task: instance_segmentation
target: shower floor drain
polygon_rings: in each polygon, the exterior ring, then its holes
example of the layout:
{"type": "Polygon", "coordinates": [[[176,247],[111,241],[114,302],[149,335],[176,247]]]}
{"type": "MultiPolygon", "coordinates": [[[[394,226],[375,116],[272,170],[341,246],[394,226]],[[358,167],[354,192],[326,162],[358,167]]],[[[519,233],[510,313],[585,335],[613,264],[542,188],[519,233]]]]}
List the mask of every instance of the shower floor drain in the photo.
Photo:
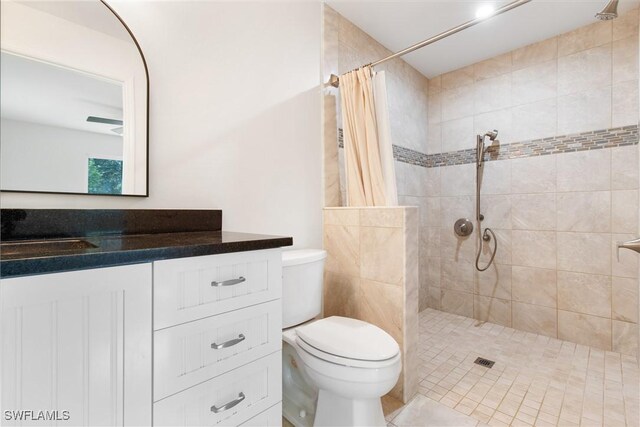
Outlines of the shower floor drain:
{"type": "Polygon", "coordinates": [[[474,363],[488,368],[492,368],[495,363],[495,362],[490,360],[479,357],[474,361],[474,363]]]}

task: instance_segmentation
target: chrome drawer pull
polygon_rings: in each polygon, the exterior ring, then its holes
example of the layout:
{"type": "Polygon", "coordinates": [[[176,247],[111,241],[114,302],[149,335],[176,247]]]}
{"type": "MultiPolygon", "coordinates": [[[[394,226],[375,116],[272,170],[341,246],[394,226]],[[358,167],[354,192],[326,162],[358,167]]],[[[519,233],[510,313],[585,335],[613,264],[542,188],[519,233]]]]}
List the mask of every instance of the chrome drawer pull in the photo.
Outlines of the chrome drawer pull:
{"type": "Polygon", "coordinates": [[[220,344],[212,343],[211,346],[212,349],[221,349],[233,346],[245,340],[245,336],[243,334],[239,334],[238,338],[230,340],[220,344]]]}
{"type": "Polygon", "coordinates": [[[210,408],[211,411],[215,413],[219,413],[225,411],[234,407],[244,400],[245,396],[243,392],[240,392],[237,398],[219,407],[216,407],[215,405],[210,408]]]}
{"type": "Polygon", "coordinates": [[[213,281],[211,282],[211,286],[216,287],[230,286],[238,284],[246,281],[245,277],[240,276],[240,277],[236,279],[232,279],[224,281],[219,282],[217,281],[213,281]]]}

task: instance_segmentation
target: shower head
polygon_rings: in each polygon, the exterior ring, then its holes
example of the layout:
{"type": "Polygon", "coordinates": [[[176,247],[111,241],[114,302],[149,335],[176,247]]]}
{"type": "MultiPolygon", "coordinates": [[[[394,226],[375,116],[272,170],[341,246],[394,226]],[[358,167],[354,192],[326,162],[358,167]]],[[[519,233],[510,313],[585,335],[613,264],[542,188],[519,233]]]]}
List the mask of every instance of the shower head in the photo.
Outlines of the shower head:
{"type": "Polygon", "coordinates": [[[494,129],[495,130],[489,131],[483,136],[485,137],[489,137],[490,141],[495,141],[498,135],[498,130],[494,129]]]}
{"type": "Polygon", "coordinates": [[[600,20],[610,20],[614,19],[618,17],[617,9],[619,0],[610,0],[604,8],[594,16],[600,20]]]}
{"type": "Polygon", "coordinates": [[[484,141],[486,137],[489,137],[490,141],[493,142],[495,141],[498,135],[498,130],[487,131],[484,135],[477,135],[476,158],[476,162],[478,169],[482,166],[484,162],[484,156],[486,149],[484,141]]]}

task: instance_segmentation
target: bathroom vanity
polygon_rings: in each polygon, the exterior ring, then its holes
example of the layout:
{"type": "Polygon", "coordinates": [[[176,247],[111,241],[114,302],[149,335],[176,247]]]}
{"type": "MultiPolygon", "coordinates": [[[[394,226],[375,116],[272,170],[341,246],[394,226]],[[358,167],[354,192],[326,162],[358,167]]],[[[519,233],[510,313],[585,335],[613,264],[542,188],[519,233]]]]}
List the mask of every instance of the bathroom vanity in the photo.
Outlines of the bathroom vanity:
{"type": "Polygon", "coordinates": [[[2,303],[2,410],[55,411],[60,424],[83,425],[279,425],[281,421],[281,247],[292,245],[292,238],[221,232],[221,211],[96,211],[2,210],[2,252],[0,264],[2,303]]]}

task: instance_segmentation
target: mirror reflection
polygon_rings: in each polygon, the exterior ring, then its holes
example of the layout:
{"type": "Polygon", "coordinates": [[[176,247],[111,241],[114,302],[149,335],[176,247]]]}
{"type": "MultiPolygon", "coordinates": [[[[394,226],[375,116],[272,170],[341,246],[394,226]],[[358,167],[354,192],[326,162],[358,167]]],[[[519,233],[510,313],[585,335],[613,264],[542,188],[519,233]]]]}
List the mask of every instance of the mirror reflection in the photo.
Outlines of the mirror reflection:
{"type": "Polygon", "coordinates": [[[138,48],[126,29],[113,12],[99,1],[41,2],[2,1],[2,35],[0,105],[0,153],[1,157],[0,180],[2,191],[54,192],[117,195],[147,195],[147,84],[146,69],[138,48]]]}

